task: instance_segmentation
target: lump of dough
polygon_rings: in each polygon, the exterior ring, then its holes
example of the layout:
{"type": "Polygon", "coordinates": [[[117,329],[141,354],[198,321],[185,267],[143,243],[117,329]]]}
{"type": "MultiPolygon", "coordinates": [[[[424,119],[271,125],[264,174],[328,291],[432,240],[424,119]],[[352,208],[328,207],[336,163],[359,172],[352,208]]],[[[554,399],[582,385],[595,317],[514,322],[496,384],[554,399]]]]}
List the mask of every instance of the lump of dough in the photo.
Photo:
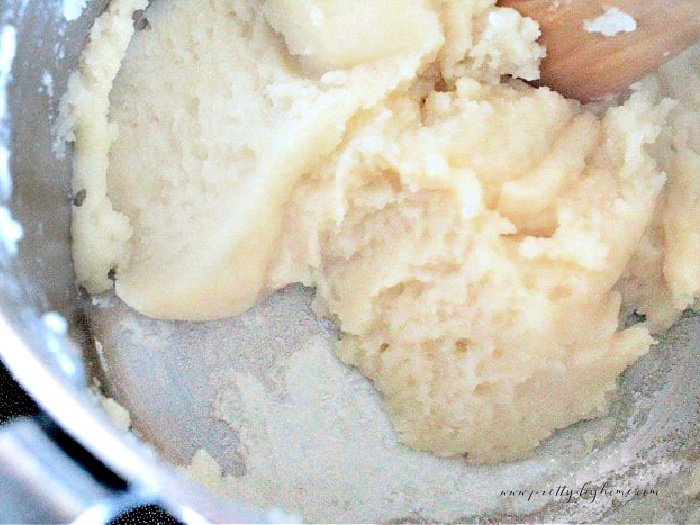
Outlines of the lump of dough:
{"type": "MultiPolygon", "coordinates": [[[[109,270],[116,269],[116,291],[125,302],[148,316],[176,319],[210,319],[239,314],[271,291],[266,285],[267,270],[276,252],[282,211],[293,187],[301,175],[312,170],[340,142],[347,122],[364,107],[370,107],[397,87],[413,79],[426,62],[434,59],[443,40],[436,12],[424,11],[421,38],[402,54],[398,49],[376,50],[371,64],[359,64],[339,82],[307,78],[293,65],[293,59],[266,22],[260,2],[219,0],[212,2],[154,2],[148,10],[149,29],[137,33],[125,57],[110,96],[111,139],[101,147],[102,162],[97,166],[76,160],[76,184],[83,180],[107,180],[107,203],[131,226],[110,243],[103,241],[105,213],[77,209],[74,224],[74,247],[78,280],[94,293],[107,288],[109,270]],[[83,222],[94,225],[92,230],[80,226],[83,222]]],[[[85,63],[85,71],[77,78],[88,79],[103,69],[97,58],[85,63]]],[[[90,96],[107,108],[107,89],[93,93],[70,94],[70,98],[90,96]]],[[[90,115],[73,115],[77,134],[90,115]]],[[[90,149],[91,143],[86,139],[79,147],[90,149]]],[[[130,23],[130,12],[119,23],[130,23]]]]}
{"type": "Polygon", "coordinates": [[[73,73],[69,79],[67,95],[61,101],[58,135],[74,144],[74,191],[76,195],[82,192],[85,197],[80,206],[74,208],[72,227],[74,265],[80,282],[89,290],[95,292],[109,288],[112,284],[108,277],[111,269],[128,264],[129,258],[128,242],[132,234],[130,219],[114,207],[108,196],[107,173],[110,149],[117,133],[116,125],[108,118],[110,109],[109,94],[134,30],[131,18],[134,11],[146,7],[147,0],[114,0],[103,15],[96,20],[81,60],[83,69],[90,74],[73,73]]]}
{"type": "Polygon", "coordinates": [[[649,97],[638,94],[623,107],[611,109],[601,121],[553,92],[479,83],[459,80],[455,92],[431,94],[426,101],[396,100],[379,110],[344,141],[335,159],[317,178],[300,183],[286,220],[281,249],[288,255],[272,274],[280,283],[301,279],[318,287],[317,308],[338,321],[344,333],[337,354],[375,382],[404,444],[441,455],[467,454],[473,463],[521,459],[554,430],[604,411],[619,373],[647,351],[653,340],[643,325],[618,332],[620,294],[613,290],[653,215],[664,180],[648,151],[670,107],[654,105],[649,97]],[[537,223],[544,212],[549,223],[537,223]]]}
{"type": "Polygon", "coordinates": [[[646,316],[647,324],[654,333],[662,333],[676,321],[684,309],[691,307],[700,295],[700,193],[700,97],[696,88],[700,80],[700,43],[648,77],[635,88],[654,95],[657,99],[670,98],[677,102],[670,114],[668,123],[654,148],[654,154],[669,179],[658,202],[654,220],[647,230],[634,255],[625,275],[618,286],[623,296],[625,313],[635,311],[646,316]]]}
{"type": "Polygon", "coordinates": [[[350,2],[346,0],[265,0],[264,13],[271,26],[282,35],[290,52],[303,58],[305,64],[318,71],[344,69],[392,56],[420,52],[424,42],[436,32],[438,20],[429,0],[357,0],[350,2]]]}

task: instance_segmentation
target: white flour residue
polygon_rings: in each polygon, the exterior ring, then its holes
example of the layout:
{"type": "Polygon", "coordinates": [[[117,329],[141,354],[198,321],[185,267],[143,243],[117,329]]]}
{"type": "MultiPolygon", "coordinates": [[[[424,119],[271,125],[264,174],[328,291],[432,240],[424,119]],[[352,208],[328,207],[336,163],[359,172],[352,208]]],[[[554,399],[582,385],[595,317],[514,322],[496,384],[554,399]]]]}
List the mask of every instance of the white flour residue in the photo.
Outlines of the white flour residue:
{"type": "Polygon", "coordinates": [[[109,371],[109,365],[104,354],[104,348],[103,344],[99,341],[95,339],[95,349],[101,369],[106,373],[110,372],[109,371]]]}
{"type": "Polygon", "coordinates": [[[9,210],[5,206],[0,206],[0,245],[4,250],[5,253],[11,256],[17,255],[18,245],[23,236],[23,228],[18,222],[13,219],[9,210]]]}
{"type": "Polygon", "coordinates": [[[48,70],[45,70],[42,75],[42,84],[45,91],[49,97],[53,97],[54,92],[53,87],[53,78],[51,74],[48,70]]]}
{"type": "Polygon", "coordinates": [[[7,92],[12,76],[12,67],[16,51],[16,29],[10,25],[4,25],[0,31],[0,248],[4,249],[5,254],[12,256],[16,255],[18,242],[23,236],[22,226],[14,220],[9,209],[1,204],[10,198],[12,189],[12,181],[10,171],[10,161],[8,120],[9,114],[8,107],[7,92]]]}
{"type": "Polygon", "coordinates": [[[98,378],[93,377],[91,386],[88,391],[94,401],[103,411],[112,422],[116,428],[124,432],[128,432],[132,430],[132,419],[131,412],[113,398],[104,395],[101,390],[102,383],[98,378]]]}
{"type": "Polygon", "coordinates": [[[688,478],[688,482],[685,488],[685,494],[692,498],[697,498],[700,494],[700,463],[698,463],[691,472],[688,478]]]}
{"type": "Polygon", "coordinates": [[[88,0],[64,0],[63,5],[63,13],[65,20],[71,21],[79,18],[82,14],[87,5],[88,0]]]}
{"type": "Polygon", "coordinates": [[[116,401],[113,399],[108,397],[100,396],[100,404],[105,413],[110,419],[116,428],[124,432],[128,432],[130,430],[132,423],[130,412],[116,401]]]}
{"type": "MultiPolygon", "coordinates": [[[[329,341],[318,336],[291,357],[285,377],[287,395],[283,400],[270,393],[259,379],[244,373],[236,374],[227,390],[221,393],[216,403],[214,416],[227,422],[237,433],[241,442],[239,451],[245,462],[245,476],[223,475],[217,463],[206,450],[198,452],[186,470],[190,475],[237,502],[260,508],[278,506],[311,522],[332,520],[342,522],[385,522],[415,513],[440,521],[450,521],[482,512],[503,503],[493,486],[514,487],[547,479],[557,465],[527,461],[501,468],[471,468],[460,458],[440,458],[411,450],[399,443],[371,383],[335,358],[329,341]]],[[[518,511],[526,513],[536,510],[543,501],[512,501],[518,511]]]]}
{"type": "Polygon", "coordinates": [[[621,438],[612,436],[616,421],[611,418],[584,423],[577,429],[567,429],[543,445],[532,460],[491,466],[471,466],[459,458],[441,458],[411,450],[399,443],[371,383],[333,357],[333,340],[316,334],[289,357],[284,359],[285,374],[271,384],[270,378],[255,371],[228,371],[218,382],[219,393],[213,405],[212,418],[226,422],[237,437],[234,450],[204,444],[184,470],[194,478],[236,502],[258,508],[278,506],[308,522],[378,522],[427,520],[431,522],[469,521],[475,516],[533,516],[548,506],[547,514],[555,523],[576,516],[585,521],[597,521],[610,510],[610,497],[568,502],[554,495],[504,499],[499,490],[540,491],[565,486],[572,491],[587,486],[621,489],[655,488],[662,480],[675,475],[683,467],[682,462],[671,458],[666,441],[658,442],[657,428],[685,428],[682,421],[673,420],[660,397],[651,400],[660,409],[648,415],[648,427],[621,438]],[[645,460],[646,450],[653,457],[665,457],[662,462],[645,460]],[[632,468],[635,475],[619,477],[632,468]]]}
{"type": "MultiPolygon", "coordinates": [[[[180,467],[179,470],[188,476],[195,479],[216,491],[225,493],[227,488],[233,489],[229,484],[233,478],[224,475],[221,467],[211,455],[204,450],[199,450],[195,454],[190,465],[185,468],[180,467]]],[[[279,509],[275,508],[267,512],[267,519],[269,523],[282,524],[290,524],[303,523],[300,519],[279,509]]]]}
{"type": "Polygon", "coordinates": [[[605,13],[598,18],[584,21],[584,29],[590,33],[599,33],[607,37],[614,37],[623,32],[634,32],[637,27],[637,22],[631,15],[615,7],[611,7],[606,9],[605,13]]]}
{"type": "Polygon", "coordinates": [[[64,347],[65,341],[68,331],[68,325],[67,321],[63,316],[56,312],[49,312],[40,317],[45,329],[45,335],[46,347],[50,353],[54,356],[58,364],[66,375],[73,377],[78,371],[78,367],[71,357],[69,356],[64,347]]]}
{"type": "MultiPolygon", "coordinates": [[[[4,128],[7,124],[8,113],[7,94],[7,90],[11,79],[13,63],[16,51],[16,29],[10,25],[4,25],[0,31],[0,125],[4,128]]],[[[8,149],[9,133],[3,129],[0,135],[0,201],[9,199],[11,193],[12,185],[10,174],[10,154],[8,149]]]]}

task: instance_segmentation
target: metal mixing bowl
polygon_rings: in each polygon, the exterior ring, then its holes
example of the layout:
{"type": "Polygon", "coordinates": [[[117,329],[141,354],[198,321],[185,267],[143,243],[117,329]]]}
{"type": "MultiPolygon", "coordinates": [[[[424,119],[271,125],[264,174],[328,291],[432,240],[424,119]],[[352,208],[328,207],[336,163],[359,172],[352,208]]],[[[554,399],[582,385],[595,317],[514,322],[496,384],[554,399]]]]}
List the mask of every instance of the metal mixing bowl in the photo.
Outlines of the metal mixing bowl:
{"type": "MultiPolygon", "coordinates": [[[[213,323],[167,323],[144,319],[115,300],[111,308],[95,305],[76,290],[71,262],[69,230],[71,209],[70,158],[57,156],[53,129],[69,72],[75,68],[90,25],[107,0],[92,0],[79,20],[65,21],[62,1],[2,1],[0,59],[13,66],[0,79],[8,104],[0,138],[10,155],[9,165],[13,191],[5,203],[25,231],[15,256],[0,245],[0,356],[15,376],[52,419],[88,454],[76,454],[50,425],[29,421],[18,422],[0,434],[0,489],[15,500],[17,522],[34,513],[49,521],[106,520],[134,504],[157,502],[184,522],[264,521],[271,515],[247,511],[233,501],[226,503],[202,487],[184,480],[171,465],[186,463],[198,448],[208,449],[226,470],[246,481],[246,461],[236,429],[213,417],[210,405],[235,373],[251,374],[284,399],[284,369],[310,336],[333,343],[335,331],[310,313],[311,292],[295,285],[239,319],[213,323]],[[130,409],[139,438],[116,430],[86,389],[96,377],[105,391],[130,409]],[[65,338],[56,317],[47,312],[59,312],[69,323],[65,338]],[[95,352],[95,335],[104,347],[104,357],[95,352]],[[93,475],[84,475],[85,463],[92,465],[93,475]]],[[[377,494],[373,505],[384,497],[393,510],[391,516],[373,514],[375,508],[353,498],[353,485],[338,486],[338,503],[287,509],[309,519],[328,521],[420,520],[487,521],[573,521],[700,522],[698,475],[700,403],[700,318],[689,311],[662,343],[624,374],[610,417],[566,428],[539,448],[534,459],[515,464],[476,468],[458,460],[449,460],[450,476],[435,478],[446,487],[427,503],[414,484],[397,486],[390,469],[377,468],[360,481],[388,494],[377,494]],[[648,497],[602,497],[593,503],[582,498],[569,502],[559,497],[506,499],[497,497],[500,491],[607,483],[617,486],[654,488],[659,494],[648,497]]],[[[324,457],[322,466],[310,473],[305,497],[281,493],[290,487],[277,487],[281,508],[313,499],[313,487],[331,486],[340,458],[324,457]]],[[[441,474],[448,464],[418,453],[408,462],[441,474]]],[[[370,450],[357,464],[388,460],[370,450]]],[[[364,433],[355,429],[349,439],[362,441],[364,433]]],[[[248,503],[255,502],[255,490],[246,492],[248,503]]],[[[376,422],[368,421],[368,436],[376,422]]],[[[0,163],[0,182],[6,176],[0,163]]]]}

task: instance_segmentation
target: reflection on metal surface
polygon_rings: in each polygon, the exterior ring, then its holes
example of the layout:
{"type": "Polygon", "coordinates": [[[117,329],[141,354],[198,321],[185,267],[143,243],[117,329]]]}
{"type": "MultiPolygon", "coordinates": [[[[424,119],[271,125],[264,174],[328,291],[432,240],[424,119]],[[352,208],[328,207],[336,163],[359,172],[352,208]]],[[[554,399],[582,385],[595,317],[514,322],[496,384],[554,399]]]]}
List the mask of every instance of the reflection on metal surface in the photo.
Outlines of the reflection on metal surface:
{"type": "Polygon", "coordinates": [[[20,420],[3,428],[0,434],[0,489],[3,495],[3,504],[0,508],[0,523],[63,523],[72,522],[107,523],[128,509],[143,502],[139,496],[126,490],[116,491],[101,483],[57,445],[44,431],[36,421],[20,420]]]}

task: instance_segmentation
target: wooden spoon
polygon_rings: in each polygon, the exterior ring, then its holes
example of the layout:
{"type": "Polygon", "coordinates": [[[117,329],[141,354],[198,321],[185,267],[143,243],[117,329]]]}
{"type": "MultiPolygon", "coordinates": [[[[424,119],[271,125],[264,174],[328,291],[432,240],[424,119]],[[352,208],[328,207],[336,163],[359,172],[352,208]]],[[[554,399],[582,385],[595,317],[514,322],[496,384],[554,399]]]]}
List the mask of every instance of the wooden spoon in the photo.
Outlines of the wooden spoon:
{"type": "Polygon", "coordinates": [[[598,99],[623,90],[655,69],[700,39],[700,0],[499,0],[498,6],[515,8],[522,14],[538,21],[542,32],[541,43],[547,47],[547,56],[542,62],[540,83],[553,89],[570,98],[586,101],[598,99]],[[613,6],[636,19],[637,27],[633,32],[622,32],[612,37],[584,30],[584,22],[596,19],[613,6]]]}

